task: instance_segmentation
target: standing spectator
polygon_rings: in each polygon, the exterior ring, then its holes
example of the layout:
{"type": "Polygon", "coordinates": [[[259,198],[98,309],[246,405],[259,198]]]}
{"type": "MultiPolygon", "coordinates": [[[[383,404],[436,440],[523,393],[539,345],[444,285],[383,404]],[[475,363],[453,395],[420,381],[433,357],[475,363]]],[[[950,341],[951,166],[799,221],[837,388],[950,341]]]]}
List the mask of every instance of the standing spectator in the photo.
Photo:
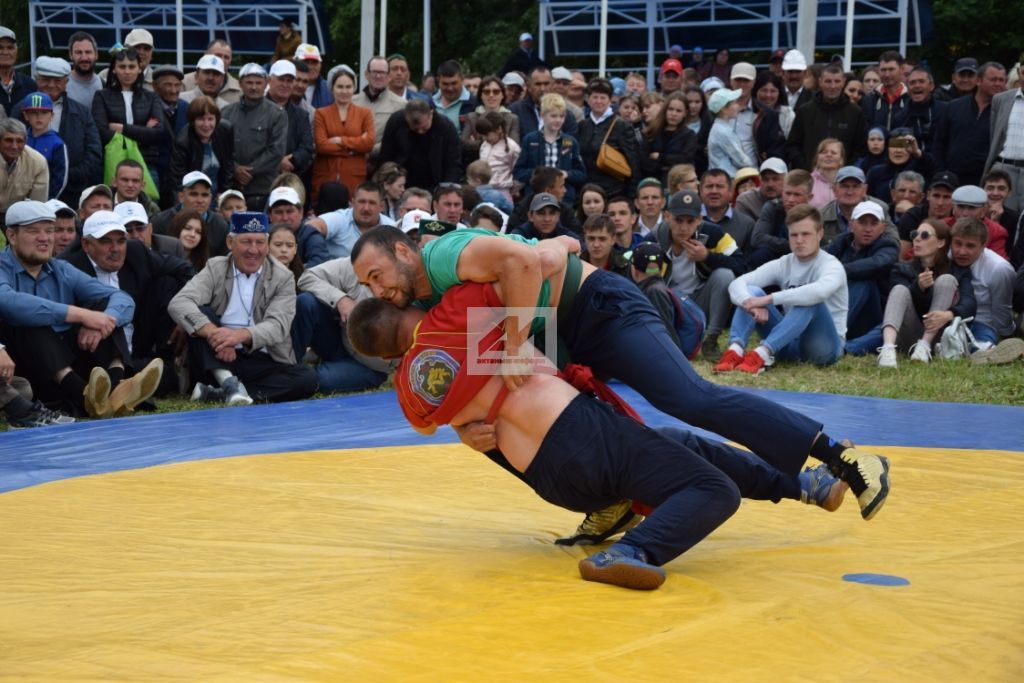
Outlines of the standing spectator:
{"type": "Polygon", "coordinates": [[[683,88],[683,67],[681,62],[677,59],[669,58],[662,63],[660,69],[660,76],[658,85],[660,93],[666,97],[670,94],[683,88]]]}
{"type": "Polygon", "coordinates": [[[279,29],[279,33],[275,41],[275,49],[272,61],[287,60],[292,58],[301,43],[301,33],[295,29],[290,19],[282,19],[279,29]]]}
{"type": "Polygon", "coordinates": [[[461,136],[464,162],[470,162],[478,157],[482,138],[476,133],[476,121],[488,112],[497,112],[502,118],[503,126],[506,135],[518,144],[520,140],[518,117],[505,107],[505,88],[499,79],[494,76],[485,76],[481,81],[478,97],[480,103],[475,110],[467,115],[461,136]]]}
{"type": "Polygon", "coordinates": [[[396,221],[400,218],[399,213],[399,205],[406,188],[406,170],[393,162],[387,162],[379,167],[372,178],[382,188],[382,198],[384,206],[382,213],[396,221]]]}
{"type": "Polygon", "coordinates": [[[49,200],[45,205],[55,213],[54,247],[52,252],[54,256],[59,256],[77,239],[76,220],[76,212],[61,200],[49,200]]]}
{"type": "MultiPolygon", "coordinates": [[[[228,41],[222,38],[216,38],[208,44],[205,55],[212,55],[217,57],[221,60],[223,67],[223,78],[219,80],[218,90],[212,92],[204,89],[203,93],[216,100],[222,100],[226,105],[218,104],[220,107],[237,102],[241,99],[241,88],[239,82],[232,76],[230,71],[233,55],[232,49],[228,41]]],[[[183,88],[187,91],[192,91],[197,84],[197,73],[192,73],[184,76],[183,88]]]]}
{"type": "Polygon", "coordinates": [[[354,194],[355,187],[364,182],[367,176],[367,156],[374,146],[374,116],[371,110],[354,104],[355,79],[354,75],[342,69],[335,69],[330,75],[330,83],[335,103],[315,110],[314,137],[317,154],[313,164],[312,188],[314,202],[322,184],[328,181],[341,182],[354,194]]]}
{"type": "MultiPolygon", "coordinates": [[[[514,180],[527,188],[534,170],[538,167],[547,166],[560,169],[566,173],[565,183],[567,202],[574,202],[578,189],[586,180],[587,174],[577,141],[563,132],[563,125],[568,116],[563,97],[554,93],[548,93],[542,97],[541,106],[543,125],[541,129],[527,134],[523,140],[522,147],[513,171],[514,180]]],[[[528,189],[524,189],[523,196],[527,196],[532,192],[528,189]]]]}
{"type": "Polygon", "coordinates": [[[655,177],[666,183],[669,169],[678,164],[686,163],[695,164],[698,148],[698,137],[685,123],[687,108],[687,93],[680,90],[668,95],[654,120],[645,131],[646,146],[642,168],[644,175],[655,177]]]}
{"type": "Polygon", "coordinates": [[[578,139],[580,144],[580,150],[588,175],[587,180],[601,186],[609,196],[634,196],[637,182],[640,176],[640,154],[630,127],[619,119],[612,110],[611,101],[613,90],[611,83],[607,79],[595,78],[588,85],[588,103],[590,107],[589,115],[580,123],[578,139]],[[630,169],[630,175],[624,178],[613,176],[598,167],[597,159],[603,144],[611,146],[625,157],[630,169]]]}
{"type": "Polygon", "coordinates": [[[458,134],[454,126],[445,117],[436,115],[428,102],[421,100],[412,100],[405,103],[404,111],[393,114],[388,121],[383,137],[380,156],[381,162],[394,161],[407,170],[407,186],[431,189],[441,182],[457,182],[461,174],[460,148],[458,134]]]}
{"type": "Polygon", "coordinates": [[[219,95],[224,84],[227,73],[223,60],[216,55],[206,54],[197,61],[196,70],[193,74],[189,74],[192,78],[193,87],[187,88],[187,77],[182,87],[186,89],[181,95],[181,99],[189,103],[199,96],[206,96],[210,98],[222,109],[230,103],[219,95]]]}
{"type": "Polygon", "coordinates": [[[408,100],[416,98],[426,99],[426,96],[409,87],[410,75],[410,71],[408,65],[408,61],[405,56],[399,53],[395,53],[387,57],[388,68],[389,72],[388,77],[388,87],[389,91],[404,100],[408,100]]]}
{"type": "Polygon", "coordinates": [[[23,100],[25,96],[37,90],[37,85],[33,79],[14,70],[17,60],[18,48],[16,35],[12,30],[4,26],[0,26],[0,86],[0,103],[6,115],[11,115],[13,107],[23,100]]]}
{"type": "Polygon", "coordinates": [[[463,73],[461,64],[455,60],[447,60],[438,67],[438,91],[434,94],[432,101],[436,110],[448,118],[461,134],[467,115],[474,110],[477,105],[477,101],[473,94],[466,88],[463,82],[463,73]]]}
{"type": "MultiPolygon", "coordinates": [[[[546,66],[537,65],[530,71],[526,95],[520,100],[513,102],[509,108],[519,118],[519,133],[522,140],[530,133],[539,129],[543,124],[543,118],[541,112],[541,101],[544,95],[551,91],[553,83],[551,73],[546,66]]],[[[567,117],[562,128],[564,133],[579,139],[578,125],[574,117],[567,117]]]]}
{"type": "Polygon", "coordinates": [[[27,198],[40,202],[46,201],[49,188],[49,171],[45,158],[32,148],[26,146],[27,136],[26,126],[20,121],[12,118],[0,119],[0,156],[3,162],[0,166],[0,212],[5,211],[13,204],[27,198]]]}
{"type": "Polygon", "coordinates": [[[715,53],[713,61],[707,64],[699,73],[702,79],[711,78],[718,78],[724,83],[728,83],[730,79],[730,74],[731,70],[729,62],[730,56],[730,50],[727,48],[719,48],[715,53]]]}
{"type": "Polygon", "coordinates": [[[62,139],[51,127],[53,120],[53,102],[46,93],[36,92],[26,96],[22,103],[21,110],[23,116],[28,123],[27,137],[26,141],[27,145],[42,155],[46,161],[49,169],[49,187],[47,199],[55,199],[63,192],[66,186],[68,174],[68,157],[66,147],[62,139]]]}
{"type": "Polygon", "coordinates": [[[734,123],[740,107],[738,101],[742,94],[740,90],[729,90],[724,88],[715,91],[711,96],[708,103],[709,110],[715,117],[708,140],[708,159],[709,167],[722,169],[732,178],[740,168],[756,166],[756,162],[743,148],[742,143],[734,130],[734,123]]]}
{"type": "MultiPolygon", "coordinates": [[[[390,68],[386,59],[380,56],[375,56],[368,61],[364,72],[365,86],[359,93],[354,95],[351,102],[359,107],[370,110],[373,115],[374,142],[371,157],[377,157],[380,153],[384,132],[388,122],[393,114],[404,109],[407,100],[390,91],[388,87],[390,68]]],[[[355,74],[351,73],[352,79],[355,80],[355,74]]],[[[333,95],[330,103],[334,102],[333,95]]]]}
{"type": "MultiPolygon", "coordinates": [[[[147,29],[133,29],[126,36],[123,42],[125,48],[133,48],[137,54],[142,85],[144,90],[152,91],[152,72],[150,67],[155,48],[155,42],[153,36],[147,29]]],[[[100,77],[109,83],[108,74],[101,73],[100,77]]]]}
{"type": "Polygon", "coordinates": [[[520,72],[525,74],[530,72],[535,66],[541,63],[534,50],[534,39],[531,33],[527,32],[522,32],[519,37],[519,46],[508,58],[502,68],[499,72],[499,76],[504,76],[510,72],[520,72]]]}
{"type": "Polygon", "coordinates": [[[329,87],[321,74],[323,64],[319,48],[311,44],[302,43],[296,50],[294,57],[294,61],[303,61],[308,65],[309,69],[308,77],[310,82],[306,89],[305,100],[313,110],[330,104],[333,100],[329,87]]]}
{"type": "Polygon", "coordinates": [[[739,108],[734,124],[734,129],[747,155],[757,162],[783,153],[785,138],[780,125],[778,114],[773,110],[760,108],[752,95],[753,88],[757,74],[753,65],[746,62],[740,62],[732,67],[730,82],[731,87],[741,92],[738,102],[739,108]]]}
{"type": "Polygon", "coordinates": [[[807,71],[807,61],[800,51],[793,49],[785,53],[781,66],[784,75],[786,103],[795,113],[803,105],[811,101],[813,93],[804,87],[805,78],[807,71]]]}
{"type": "MultiPolygon", "coordinates": [[[[517,72],[510,72],[501,78],[502,85],[505,87],[505,102],[509,107],[523,98],[525,89],[526,82],[521,74],[517,72]]],[[[582,102],[582,89],[579,90],[579,101],[572,100],[578,107],[581,100],[582,102]]],[[[575,91],[570,87],[570,97],[575,91]]]]}
{"type": "Polygon", "coordinates": [[[287,60],[280,60],[272,64],[266,98],[286,111],[288,119],[288,139],[286,150],[279,169],[280,173],[293,173],[303,178],[307,185],[310,181],[308,174],[312,167],[315,150],[312,129],[307,113],[292,101],[291,95],[294,89],[296,74],[295,63],[287,60]]]}
{"type": "Polygon", "coordinates": [[[990,120],[991,124],[990,143],[985,167],[986,171],[999,170],[1008,176],[1013,199],[1012,204],[1019,210],[1024,210],[1024,58],[1018,66],[1018,73],[1021,77],[1017,88],[993,95],[990,120]]]}
{"type": "Polygon", "coordinates": [[[898,52],[889,49],[879,56],[878,72],[882,81],[877,90],[869,93],[861,103],[868,128],[881,127],[886,130],[908,126],[910,96],[907,87],[903,82],[903,73],[904,57],[898,52]]]}
{"type": "Polygon", "coordinates": [[[987,62],[979,68],[979,83],[975,93],[950,102],[946,111],[946,116],[940,121],[935,133],[934,146],[932,152],[937,168],[955,173],[961,184],[978,185],[985,170],[987,158],[991,157],[993,162],[1002,149],[993,154],[991,142],[994,134],[999,135],[1002,130],[992,125],[992,103],[995,96],[1004,91],[1006,79],[1006,69],[996,62],[987,62]]]}
{"type": "Polygon", "coordinates": [[[109,70],[105,88],[97,92],[92,103],[92,113],[103,145],[110,142],[116,132],[138,143],[139,148],[154,182],[158,182],[157,164],[163,128],[161,121],[163,116],[161,107],[154,93],[143,88],[144,81],[140,65],[140,55],[131,47],[114,53],[109,70]]]}
{"type": "Polygon", "coordinates": [[[160,204],[163,209],[169,207],[174,201],[176,187],[170,180],[170,170],[175,140],[180,131],[188,125],[187,114],[188,102],[180,98],[184,74],[174,66],[162,65],[153,68],[154,90],[163,115],[161,121],[163,129],[158,164],[160,204]]]}
{"type": "Polygon", "coordinates": [[[985,210],[985,217],[996,222],[1008,231],[1007,252],[1012,254],[1016,245],[1024,238],[1019,233],[1021,212],[1007,206],[1007,200],[1011,198],[1013,186],[1009,174],[1000,169],[995,169],[988,172],[983,179],[983,187],[986,193],[987,199],[985,210]]]}
{"type": "Polygon", "coordinates": [[[934,164],[930,155],[923,151],[909,128],[898,128],[891,131],[887,140],[887,163],[874,165],[866,175],[869,194],[889,203],[893,202],[892,191],[896,177],[904,171],[912,171],[920,174],[926,179],[930,178],[934,171],[934,164]]]}
{"type": "MultiPolygon", "coordinates": [[[[95,93],[103,88],[103,81],[95,71],[95,66],[98,59],[98,51],[94,36],[81,30],[71,34],[69,41],[69,57],[73,70],[66,85],[67,95],[70,99],[90,109],[95,93]]],[[[37,72],[39,60],[37,57],[37,72]]]]}
{"type": "Polygon", "coordinates": [[[241,189],[250,208],[263,208],[273,180],[276,176],[286,150],[288,122],[286,112],[265,98],[266,78],[265,72],[257,64],[245,64],[240,72],[240,81],[243,91],[242,100],[225,108],[221,117],[232,126],[235,138],[235,186],[241,189]]]}
{"type": "Polygon", "coordinates": [[[978,82],[978,61],[970,57],[959,59],[954,66],[952,77],[952,83],[942,86],[936,91],[944,101],[950,101],[974,93],[978,82]]]}
{"type": "Polygon", "coordinates": [[[786,158],[791,169],[811,169],[816,157],[816,150],[822,139],[833,138],[842,143],[848,159],[856,159],[864,154],[867,131],[863,111],[849,100],[843,91],[844,76],[840,66],[831,64],[824,68],[820,81],[820,91],[814,94],[810,101],[797,108],[792,128],[785,146],[786,158]]]}
{"type": "Polygon", "coordinates": [[[176,191],[181,189],[182,178],[191,171],[200,171],[212,181],[211,192],[217,194],[229,188],[234,179],[235,140],[233,132],[228,124],[222,120],[221,113],[214,101],[206,96],[200,96],[187,106],[187,126],[179,133],[175,142],[170,169],[170,186],[176,191]]]}
{"type": "Polygon", "coordinates": [[[783,147],[792,127],[795,113],[781,98],[784,86],[781,78],[773,73],[763,71],[755,78],[751,93],[757,114],[753,124],[753,131],[761,161],[773,156],[780,157],[784,154],[781,149],[775,149],[771,138],[766,136],[773,133],[774,127],[770,126],[771,118],[767,112],[771,112],[777,118],[779,131],[781,130],[782,138],[777,144],[783,147]],[[765,121],[769,124],[762,131],[762,125],[765,121]]]}
{"type": "Polygon", "coordinates": [[[932,140],[938,121],[945,116],[947,104],[934,97],[935,87],[933,76],[927,68],[918,66],[910,72],[907,83],[909,98],[907,125],[911,130],[922,152],[931,152],[933,144],[932,140]]]}
{"type": "Polygon", "coordinates": [[[635,226],[635,230],[641,237],[646,238],[653,235],[657,235],[664,222],[664,211],[666,204],[666,198],[664,192],[664,186],[657,178],[649,177],[638,182],[637,193],[634,203],[638,214],[635,226]]]}
{"type": "MultiPolygon", "coordinates": [[[[567,113],[575,118],[577,122],[581,121],[584,115],[583,108],[568,100],[570,87],[573,81],[572,73],[566,67],[557,67],[551,70],[553,82],[552,87],[552,91],[566,98],[567,109],[567,113]]],[[[638,98],[645,92],[642,90],[637,94],[627,89],[628,93],[633,95],[638,98]]],[[[638,78],[642,84],[644,80],[637,74],[631,74],[634,78],[634,84],[638,78]]]]}

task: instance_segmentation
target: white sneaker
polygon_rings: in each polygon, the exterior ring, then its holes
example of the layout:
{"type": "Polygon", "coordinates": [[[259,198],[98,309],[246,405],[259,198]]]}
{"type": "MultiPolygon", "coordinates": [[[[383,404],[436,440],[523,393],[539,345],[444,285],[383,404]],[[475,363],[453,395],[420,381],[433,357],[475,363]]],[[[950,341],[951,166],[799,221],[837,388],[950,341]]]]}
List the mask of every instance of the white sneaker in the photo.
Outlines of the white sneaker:
{"type": "Polygon", "coordinates": [[[913,344],[910,351],[910,358],[911,362],[929,363],[932,357],[932,354],[930,344],[923,340],[919,340],[913,344]]]}
{"type": "Polygon", "coordinates": [[[221,388],[225,395],[225,403],[229,406],[245,406],[253,404],[253,400],[248,394],[246,389],[237,377],[233,376],[225,382],[221,388]]]}
{"type": "Polygon", "coordinates": [[[878,353],[878,366],[886,368],[897,368],[897,355],[895,345],[884,345],[877,349],[878,353]]]}

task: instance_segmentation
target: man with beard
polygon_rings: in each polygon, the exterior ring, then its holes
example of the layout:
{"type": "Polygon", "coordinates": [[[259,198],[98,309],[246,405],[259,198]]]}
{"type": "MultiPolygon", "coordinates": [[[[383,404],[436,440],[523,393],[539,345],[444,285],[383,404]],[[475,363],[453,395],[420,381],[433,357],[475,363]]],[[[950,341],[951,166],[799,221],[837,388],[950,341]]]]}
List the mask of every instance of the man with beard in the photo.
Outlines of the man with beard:
{"type": "Polygon", "coordinates": [[[95,66],[98,56],[98,51],[94,36],[81,30],[73,34],[69,40],[69,56],[73,69],[66,87],[68,97],[84,106],[90,111],[94,94],[103,87],[103,82],[95,71],[95,66]]]}

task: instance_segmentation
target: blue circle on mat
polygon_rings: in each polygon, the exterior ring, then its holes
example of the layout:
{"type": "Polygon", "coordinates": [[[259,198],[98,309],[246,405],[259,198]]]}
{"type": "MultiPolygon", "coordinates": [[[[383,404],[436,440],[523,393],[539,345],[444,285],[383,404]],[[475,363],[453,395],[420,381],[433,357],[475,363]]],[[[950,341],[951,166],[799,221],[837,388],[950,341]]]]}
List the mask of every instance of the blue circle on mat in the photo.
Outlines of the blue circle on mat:
{"type": "Polygon", "coordinates": [[[853,573],[843,575],[842,578],[845,581],[871,585],[886,586],[902,586],[910,584],[909,580],[898,576],[873,573],[853,573]]]}

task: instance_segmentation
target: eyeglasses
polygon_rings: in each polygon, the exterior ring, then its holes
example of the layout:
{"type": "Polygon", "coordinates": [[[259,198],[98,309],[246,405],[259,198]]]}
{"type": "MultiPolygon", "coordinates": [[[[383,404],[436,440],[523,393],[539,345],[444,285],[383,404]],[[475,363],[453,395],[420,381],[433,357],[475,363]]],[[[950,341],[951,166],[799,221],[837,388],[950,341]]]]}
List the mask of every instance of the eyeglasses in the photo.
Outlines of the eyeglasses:
{"type": "Polygon", "coordinates": [[[131,223],[124,226],[125,230],[129,234],[141,233],[145,231],[149,224],[139,223],[131,223]]]}
{"type": "Polygon", "coordinates": [[[909,233],[912,240],[920,238],[922,241],[926,241],[932,238],[936,234],[927,230],[913,230],[909,233]]]}

